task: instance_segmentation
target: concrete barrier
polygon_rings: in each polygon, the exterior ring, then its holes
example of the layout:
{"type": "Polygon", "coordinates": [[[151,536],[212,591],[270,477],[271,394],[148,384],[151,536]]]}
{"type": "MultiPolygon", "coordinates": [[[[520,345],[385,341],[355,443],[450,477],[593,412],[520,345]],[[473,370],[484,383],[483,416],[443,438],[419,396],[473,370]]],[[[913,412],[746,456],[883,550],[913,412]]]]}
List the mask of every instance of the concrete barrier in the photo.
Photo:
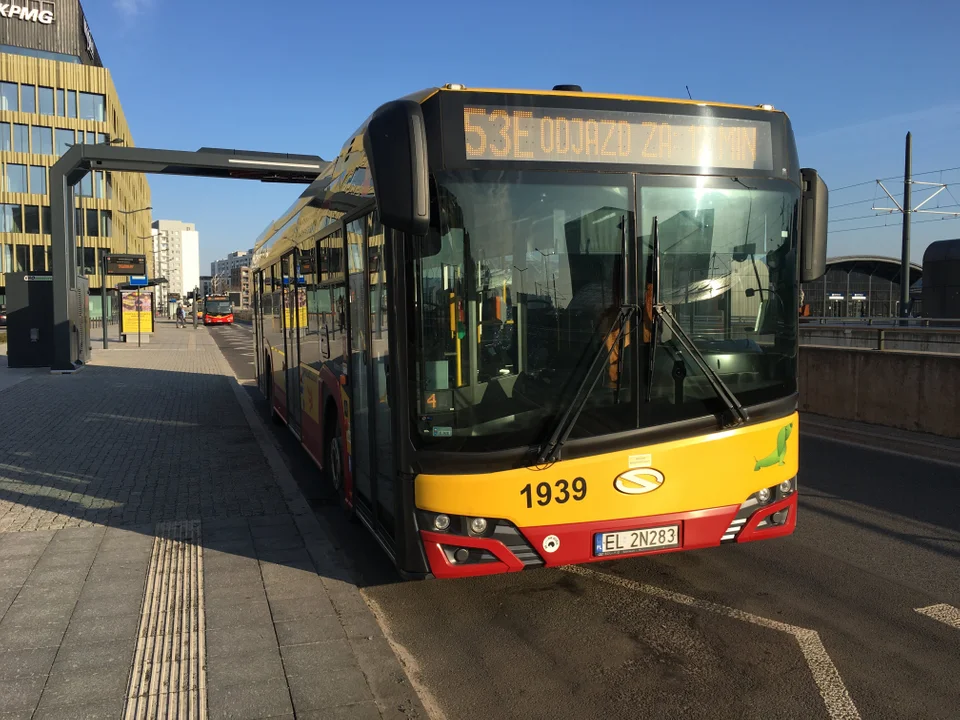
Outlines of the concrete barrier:
{"type": "Polygon", "coordinates": [[[869,350],[853,348],[826,347],[803,345],[799,354],[800,405],[802,410],[830,417],[857,421],[956,438],[960,437],[960,355],[929,353],[869,350]]]}
{"type": "Polygon", "coordinates": [[[854,348],[894,350],[913,352],[943,353],[960,354],[960,329],[944,328],[894,328],[886,327],[800,325],[800,345],[831,346],[854,348]]]}

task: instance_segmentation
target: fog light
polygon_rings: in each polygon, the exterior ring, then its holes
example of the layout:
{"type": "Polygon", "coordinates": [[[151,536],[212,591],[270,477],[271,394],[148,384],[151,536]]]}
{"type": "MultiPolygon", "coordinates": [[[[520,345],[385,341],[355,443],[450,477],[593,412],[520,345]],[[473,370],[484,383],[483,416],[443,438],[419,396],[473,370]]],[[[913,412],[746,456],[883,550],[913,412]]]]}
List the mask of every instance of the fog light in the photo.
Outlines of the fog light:
{"type": "Polygon", "coordinates": [[[442,514],[437,514],[434,519],[434,526],[436,530],[440,531],[444,531],[448,529],[450,525],[450,519],[448,515],[442,514]]]}
{"type": "Polygon", "coordinates": [[[464,563],[468,560],[469,556],[469,551],[465,548],[458,548],[454,553],[454,558],[457,563],[464,563]]]}
{"type": "Polygon", "coordinates": [[[758,500],[761,504],[766,504],[771,498],[771,491],[767,488],[763,488],[757,492],[757,496],[758,500]]]}
{"type": "Polygon", "coordinates": [[[486,531],[487,527],[487,523],[486,519],[482,518],[472,518],[470,522],[470,529],[473,534],[478,535],[482,535],[486,531]]]}
{"type": "Polygon", "coordinates": [[[779,486],[779,491],[783,494],[787,494],[793,491],[793,479],[782,481],[779,486]]]}
{"type": "Polygon", "coordinates": [[[770,519],[772,524],[777,525],[783,525],[787,522],[788,516],[788,509],[785,508],[773,514],[770,519]]]}

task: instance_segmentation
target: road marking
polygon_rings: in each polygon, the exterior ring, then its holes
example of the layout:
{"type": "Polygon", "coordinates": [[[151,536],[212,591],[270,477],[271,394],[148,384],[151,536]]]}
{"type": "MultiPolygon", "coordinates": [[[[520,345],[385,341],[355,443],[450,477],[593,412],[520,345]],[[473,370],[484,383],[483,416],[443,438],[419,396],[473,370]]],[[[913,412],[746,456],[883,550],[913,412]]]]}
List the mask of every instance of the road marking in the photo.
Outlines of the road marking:
{"type": "Polygon", "coordinates": [[[934,619],[954,628],[960,630],[960,610],[947,604],[937,604],[926,607],[915,609],[916,612],[934,619]]]}
{"type": "Polygon", "coordinates": [[[684,605],[786,633],[794,636],[798,643],[825,704],[828,714],[835,720],[859,720],[860,716],[836,668],[816,631],[772,620],[733,608],[650,585],[592,570],[579,566],[565,566],[564,571],[647,594],[656,598],[684,605]]]}

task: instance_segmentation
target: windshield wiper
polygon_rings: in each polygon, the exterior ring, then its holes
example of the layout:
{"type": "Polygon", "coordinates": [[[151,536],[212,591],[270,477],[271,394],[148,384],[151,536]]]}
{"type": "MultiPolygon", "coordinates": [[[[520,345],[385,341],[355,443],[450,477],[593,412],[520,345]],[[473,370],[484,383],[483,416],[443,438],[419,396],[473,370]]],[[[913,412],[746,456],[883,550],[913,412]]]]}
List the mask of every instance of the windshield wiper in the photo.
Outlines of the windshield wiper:
{"type": "Polygon", "coordinates": [[[603,360],[609,361],[614,348],[618,348],[630,324],[639,314],[639,308],[635,305],[623,304],[609,331],[617,326],[617,333],[612,342],[607,345],[605,337],[588,367],[575,394],[548,441],[543,445],[537,459],[539,465],[559,461],[560,451],[576,424],[579,417],[602,374],[603,363],[597,373],[595,370],[597,363],[603,360]]]}
{"type": "Polygon", "coordinates": [[[621,304],[618,314],[586,370],[575,394],[549,439],[541,448],[537,461],[539,465],[559,461],[560,451],[576,424],[602,373],[603,363],[598,373],[594,371],[598,362],[605,360],[607,365],[614,348],[618,348],[617,398],[619,399],[623,352],[623,343],[627,329],[632,321],[640,315],[639,306],[627,304],[629,276],[627,265],[628,250],[627,245],[627,217],[623,215],[620,222],[621,240],[621,267],[622,271],[621,304]],[[608,346],[605,341],[617,327],[617,334],[608,346]]]}
{"type": "Polygon", "coordinates": [[[659,346],[661,325],[667,326],[683,350],[689,354],[700,369],[715,392],[727,407],[729,415],[721,418],[721,426],[725,428],[738,426],[746,423],[749,419],[749,414],[738,398],[711,367],[688,334],[661,300],[660,293],[660,250],[658,217],[654,217],[653,221],[651,270],[652,298],[652,324],[649,350],[648,371],[645,401],[650,402],[654,376],[656,352],[659,346]]]}

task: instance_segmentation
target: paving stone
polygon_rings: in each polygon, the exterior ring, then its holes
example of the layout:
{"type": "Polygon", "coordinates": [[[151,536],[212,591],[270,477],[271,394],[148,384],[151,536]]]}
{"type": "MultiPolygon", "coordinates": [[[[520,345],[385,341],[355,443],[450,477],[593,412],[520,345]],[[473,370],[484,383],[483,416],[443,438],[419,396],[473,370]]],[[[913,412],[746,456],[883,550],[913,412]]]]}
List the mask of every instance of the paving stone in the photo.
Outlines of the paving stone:
{"type": "Polygon", "coordinates": [[[326,594],[324,586],[319,576],[303,573],[300,577],[288,579],[279,582],[265,583],[266,593],[270,601],[292,599],[306,597],[324,596],[326,594]]]}
{"type": "MultiPolygon", "coordinates": [[[[339,706],[316,711],[297,712],[297,720],[381,720],[381,714],[376,703],[372,701],[339,706]]],[[[405,720],[413,720],[418,716],[410,716],[405,720]]]]}
{"type": "Polygon", "coordinates": [[[276,649],[277,645],[276,635],[272,624],[267,623],[254,627],[246,626],[212,629],[208,629],[206,635],[206,653],[208,658],[231,656],[235,659],[253,653],[276,649]]]}
{"type": "Polygon", "coordinates": [[[288,676],[300,675],[305,676],[313,676],[334,670],[358,667],[356,657],[350,644],[346,639],[335,639],[330,641],[286,646],[281,647],[280,651],[282,655],[284,668],[288,676]]]}
{"type": "Polygon", "coordinates": [[[221,687],[209,686],[207,690],[209,720],[250,720],[291,714],[293,710],[286,682],[281,679],[273,679],[254,685],[234,685],[221,687]]]}
{"type": "Polygon", "coordinates": [[[351,638],[361,638],[382,637],[382,631],[375,618],[368,608],[360,612],[341,615],[340,620],[347,636],[351,638]]]}
{"type": "Polygon", "coordinates": [[[129,668],[124,666],[109,665],[89,669],[84,671],[50,675],[42,696],[39,709],[45,711],[58,706],[78,706],[100,702],[112,698],[123,698],[127,691],[129,668]]]}
{"type": "Polygon", "coordinates": [[[345,638],[344,629],[335,615],[321,616],[305,618],[283,622],[275,622],[276,633],[281,646],[320,642],[345,638]]]}
{"type": "Polygon", "coordinates": [[[2,692],[0,692],[0,714],[7,712],[12,713],[22,711],[33,711],[39,703],[44,686],[47,680],[46,675],[37,675],[5,680],[2,681],[2,692]]]}
{"type": "Polygon", "coordinates": [[[206,626],[208,630],[219,628],[256,625],[265,625],[271,622],[270,608],[265,599],[244,602],[227,604],[221,603],[206,603],[206,626]]]}
{"type": "Polygon", "coordinates": [[[60,643],[64,635],[66,623],[55,623],[35,624],[24,626],[7,623],[5,619],[0,625],[0,650],[9,651],[40,648],[57,647],[60,643]]]}
{"type": "Polygon", "coordinates": [[[311,710],[320,710],[336,706],[367,701],[371,699],[370,689],[362,672],[357,668],[347,668],[313,676],[290,676],[288,680],[296,714],[311,710]]]}
{"type": "Polygon", "coordinates": [[[32,597],[27,597],[19,597],[9,608],[3,619],[6,623],[16,625],[24,625],[54,623],[59,623],[65,628],[73,613],[77,602],[70,597],[53,599],[39,603],[32,597]]]}
{"type": "Polygon", "coordinates": [[[411,693],[412,689],[408,679],[386,639],[380,636],[372,639],[356,640],[352,641],[352,648],[374,694],[379,699],[401,698],[411,693]]]}
{"type": "Polygon", "coordinates": [[[111,700],[102,700],[89,704],[77,705],[41,706],[33,717],[33,720],[115,720],[122,716],[125,701],[125,697],[118,697],[111,700]]]}
{"type": "Polygon", "coordinates": [[[142,601],[140,594],[129,593],[103,596],[92,596],[82,593],[73,611],[72,619],[77,621],[95,618],[110,617],[140,614],[142,601]]]}
{"type": "Polygon", "coordinates": [[[46,676],[50,671],[57,653],[56,647],[0,652],[0,692],[5,685],[6,681],[35,675],[46,676]]]}
{"type": "Polygon", "coordinates": [[[72,620],[63,639],[64,646],[128,640],[136,637],[140,619],[138,613],[124,616],[92,617],[72,620]]]}
{"type": "Polygon", "coordinates": [[[334,615],[335,612],[331,603],[323,594],[285,599],[270,599],[270,605],[271,613],[275,622],[281,622],[303,618],[313,618],[321,616],[334,615]]]}
{"type": "Polygon", "coordinates": [[[59,588],[70,587],[75,587],[79,590],[85,582],[90,566],[76,565],[75,566],[44,569],[34,569],[29,576],[24,584],[25,587],[40,587],[44,588],[55,587],[59,588]]]}
{"type": "Polygon", "coordinates": [[[208,658],[206,665],[208,686],[226,687],[234,685],[254,685],[273,679],[285,679],[285,668],[281,661],[280,650],[274,649],[255,652],[244,656],[240,662],[236,656],[231,655],[208,658]]]}
{"type": "Polygon", "coordinates": [[[133,661],[136,645],[135,639],[108,642],[78,643],[61,646],[56,656],[56,660],[51,672],[57,674],[81,673],[85,671],[108,666],[123,666],[130,667],[133,661]]]}

